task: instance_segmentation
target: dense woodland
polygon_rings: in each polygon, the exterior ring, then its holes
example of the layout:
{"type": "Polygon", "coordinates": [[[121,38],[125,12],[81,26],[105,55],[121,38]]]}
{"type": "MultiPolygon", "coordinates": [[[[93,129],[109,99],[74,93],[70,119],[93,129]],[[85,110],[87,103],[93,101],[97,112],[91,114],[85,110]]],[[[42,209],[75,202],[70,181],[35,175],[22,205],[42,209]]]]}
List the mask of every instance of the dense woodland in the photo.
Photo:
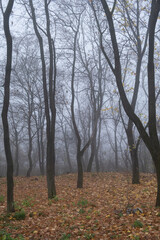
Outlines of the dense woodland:
{"type": "Polygon", "coordinates": [[[160,206],[160,150],[159,137],[160,131],[159,100],[159,83],[160,37],[159,33],[160,5],[160,0],[145,1],[131,0],[84,0],[80,1],[74,0],[10,0],[6,1],[0,0],[1,9],[0,18],[0,107],[2,114],[2,120],[0,124],[0,177],[7,176],[7,208],[9,212],[14,210],[14,191],[13,176],[20,176],[47,175],[48,199],[56,196],[55,176],[67,173],[77,173],[77,188],[83,188],[83,172],[132,172],[132,184],[139,184],[141,180],[140,173],[156,173],[158,186],[156,206],[160,206]]]}

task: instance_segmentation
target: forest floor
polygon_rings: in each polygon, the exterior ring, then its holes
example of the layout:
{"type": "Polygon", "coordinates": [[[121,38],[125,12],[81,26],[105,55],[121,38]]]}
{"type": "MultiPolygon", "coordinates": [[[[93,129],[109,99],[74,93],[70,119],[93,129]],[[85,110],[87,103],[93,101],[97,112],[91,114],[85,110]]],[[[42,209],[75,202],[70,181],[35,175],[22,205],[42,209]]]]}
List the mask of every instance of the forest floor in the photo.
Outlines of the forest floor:
{"type": "Polygon", "coordinates": [[[127,173],[84,173],[84,185],[83,189],[76,189],[76,174],[70,174],[58,176],[56,178],[57,197],[51,200],[47,200],[46,177],[30,177],[32,178],[20,177],[14,178],[15,190],[15,202],[16,212],[10,215],[6,215],[6,178],[0,178],[0,239],[5,240],[10,240],[14,239],[21,240],[32,240],[36,239],[47,240],[64,240],[75,239],[79,240],[92,239],[98,240],[121,239],[146,239],[150,240],[155,239],[160,239],[160,209],[155,208],[156,192],[156,179],[154,174],[141,174],[141,185],[131,185],[131,175],[127,173]]]}

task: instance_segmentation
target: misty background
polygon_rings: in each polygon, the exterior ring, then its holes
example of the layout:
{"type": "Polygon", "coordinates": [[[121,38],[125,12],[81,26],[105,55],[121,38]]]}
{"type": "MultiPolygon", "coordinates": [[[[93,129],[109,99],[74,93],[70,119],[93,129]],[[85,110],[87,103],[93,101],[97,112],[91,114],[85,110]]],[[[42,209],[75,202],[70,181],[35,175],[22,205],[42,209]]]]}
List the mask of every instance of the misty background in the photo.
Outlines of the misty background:
{"type": "MultiPolygon", "coordinates": [[[[132,171],[134,163],[132,152],[137,151],[138,169],[143,172],[154,172],[154,167],[149,153],[140,137],[136,128],[132,125],[123,109],[118,92],[114,76],[104,56],[101,45],[103,35],[103,44],[112,64],[114,61],[109,29],[105,14],[98,0],[94,6],[91,1],[61,0],[57,0],[49,2],[50,29],[55,51],[53,56],[56,69],[56,84],[55,93],[56,115],[55,140],[55,175],[73,172],[77,172],[76,146],[77,142],[71,109],[72,101],[74,94],[74,114],[80,137],[84,146],[91,137],[90,144],[83,154],[82,162],[84,171],[132,171]],[[131,128],[133,140],[131,145],[128,135],[131,128]],[[74,93],[72,87],[72,82],[74,86],[74,93]]],[[[22,0],[16,0],[10,20],[11,33],[13,38],[13,57],[10,96],[10,104],[8,116],[9,122],[11,147],[14,164],[14,176],[44,175],[46,171],[46,132],[45,103],[43,92],[42,71],[39,44],[33,26],[31,11],[28,1],[22,0]]],[[[145,127],[148,121],[147,111],[148,107],[147,70],[148,21],[150,10],[150,4],[146,1],[128,1],[118,0],[114,14],[115,27],[117,34],[122,67],[124,89],[130,102],[136,97],[135,111],[145,127]],[[137,88],[136,82],[140,83],[137,88]]],[[[33,1],[38,28],[43,39],[47,75],[49,79],[49,52],[46,31],[46,19],[43,1],[33,1]]],[[[2,13],[0,16],[0,111],[2,111],[6,54],[6,46],[3,26],[2,13]]],[[[160,50],[159,31],[157,31],[155,42],[155,53],[157,104],[157,127],[160,132],[159,121],[159,66],[160,50]]],[[[6,164],[3,140],[3,131],[2,122],[0,119],[0,176],[6,176],[6,164]]],[[[2,1],[4,7],[6,1],[2,1]]]]}

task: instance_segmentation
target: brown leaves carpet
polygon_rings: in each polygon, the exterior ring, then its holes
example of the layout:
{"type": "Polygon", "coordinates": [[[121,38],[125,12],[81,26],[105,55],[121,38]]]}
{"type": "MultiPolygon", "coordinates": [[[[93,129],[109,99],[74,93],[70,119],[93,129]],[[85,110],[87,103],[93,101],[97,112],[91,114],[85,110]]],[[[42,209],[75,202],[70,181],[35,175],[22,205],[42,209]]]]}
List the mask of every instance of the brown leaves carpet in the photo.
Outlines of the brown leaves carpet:
{"type": "Polygon", "coordinates": [[[46,177],[33,177],[29,178],[23,177],[18,177],[14,179],[15,187],[15,202],[16,212],[25,212],[25,219],[21,220],[17,220],[14,213],[10,215],[6,215],[6,178],[0,178],[0,239],[5,240],[10,240],[14,239],[21,240],[25,239],[36,240],[38,239],[47,240],[51,239],[56,240],[80,239],[78,240],[89,239],[101,240],[118,239],[150,239],[160,239],[160,209],[155,208],[156,192],[156,177],[152,174],[141,174],[141,185],[131,185],[131,175],[127,173],[84,173],[84,185],[83,189],[77,189],[76,184],[77,174],[69,174],[56,177],[57,197],[51,200],[47,199],[46,177]],[[134,209],[140,209],[141,211],[138,210],[134,212],[134,209]]]}

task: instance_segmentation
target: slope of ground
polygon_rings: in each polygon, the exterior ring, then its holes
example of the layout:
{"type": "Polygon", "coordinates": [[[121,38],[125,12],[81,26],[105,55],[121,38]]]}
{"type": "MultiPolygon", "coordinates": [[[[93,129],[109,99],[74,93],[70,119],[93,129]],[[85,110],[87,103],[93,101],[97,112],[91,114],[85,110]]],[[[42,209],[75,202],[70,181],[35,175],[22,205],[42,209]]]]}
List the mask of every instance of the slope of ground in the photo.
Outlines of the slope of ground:
{"type": "Polygon", "coordinates": [[[0,178],[0,239],[7,240],[15,239],[19,240],[26,239],[35,240],[40,239],[44,240],[55,239],[61,240],[74,239],[80,240],[91,239],[99,240],[118,239],[156,239],[160,239],[160,210],[154,207],[156,196],[156,180],[154,175],[148,174],[141,174],[141,185],[131,185],[131,175],[124,173],[101,173],[97,174],[93,173],[88,174],[84,173],[84,189],[76,189],[76,182],[77,174],[72,174],[64,175],[56,177],[57,197],[51,200],[47,200],[46,177],[33,177],[29,178],[23,177],[18,177],[14,179],[15,187],[15,197],[16,213],[9,215],[6,214],[6,178],[0,178]]]}

